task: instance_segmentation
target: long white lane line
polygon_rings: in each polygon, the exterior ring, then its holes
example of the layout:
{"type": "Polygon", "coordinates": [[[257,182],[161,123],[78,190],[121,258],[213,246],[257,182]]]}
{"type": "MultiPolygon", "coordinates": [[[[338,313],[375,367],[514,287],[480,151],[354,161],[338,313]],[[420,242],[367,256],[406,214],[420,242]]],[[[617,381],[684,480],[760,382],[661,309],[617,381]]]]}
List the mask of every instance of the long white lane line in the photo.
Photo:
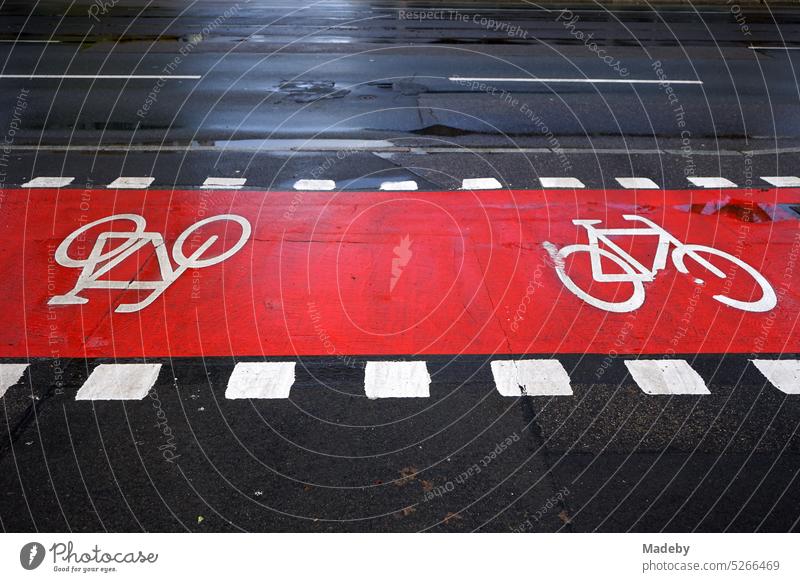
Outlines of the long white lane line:
{"type": "Polygon", "coordinates": [[[696,186],[704,188],[736,188],[738,185],[731,181],[721,177],[688,177],[687,180],[696,186]]]}
{"type": "MultiPolygon", "coordinates": [[[[437,12],[443,12],[475,11],[473,7],[461,7],[447,6],[445,10],[442,6],[434,7],[422,7],[418,6],[397,8],[385,6],[369,8],[374,11],[437,12]]],[[[640,15],[654,13],[656,10],[643,10],[638,7],[631,9],[615,9],[611,8],[595,9],[571,7],[569,11],[575,13],[600,13],[607,14],[612,13],[640,15]]],[[[550,13],[563,12],[561,8],[550,9],[536,5],[517,8],[491,8],[491,12],[509,12],[528,13],[541,12],[550,13]]],[[[670,10],[668,14],[688,14],[695,15],[700,14],[729,16],[730,12],[726,10],[670,10]]],[[[787,10],[771,10],[771,14],[794,13],[787,10]]]]}
{"type": "Polygon", "coordinates": [[[155,179],[154,177],[119,177],[105,187],[109,189],[143,189],[149,187],[155,179]]]}
{"type": "Polygon", "coordinates": [[[75,177],[36,177],[25,183],[21,184],[21,188],[57,188],[64,187],[70,184],[74,181],[75,177]]]}
{"type": "MultiPolygon", "coordinates": [[[[448,80],[454,82],[502,82],[525,83],[573,83],[596,84],[660,84],[665,82],[657,79],[631,79],[609,78],[515,78],[483,77],[448,77],[448,80]]],[[[670,79],[668,84],[699,85],[704,83],[699,80],[674,80],[670,79]]]]}
{"type": "Polygon", "coordinates": [[[751,360],[760,372],[779,390],[787,394],[800,394],[800,360],[751,360]]]}
{"type": "Polygon", "coordinates": [[[365,372],[365,394],[369,399],[388,398],[425,398],[430,396],[429,390],[431,379],[425,362],[417,361],[409,362],[393,361],[371,361],[366,363],[365,372]]]}
{"type": "Polygon", "coordinates": [[[800,46],[793,46],[789,47],[783,46],[760,46],[752,45],[747,48],[754,50],[800,50],[800,46]]]}
{"type": "Polygon", "coordinates": [[[652,395],[706,395],[710,393],[700,375],[684,360],[626,360],[625,364],[632,377],[643,392],[652,395]]]}
{"type": "Polygon", "coordinates": [[[60,43],[60,40],[43,40],[21,39],[17,40],[11,39],[0,39],[0,43],[10,43],[14,44],[21,43],[44,43],[51,44],[60,43]]]}
{"type": "Polygon", "coordinates": [[[162,364],[138,364],[102,364],[96,367],[76,394],[76,400],[140,400],[145,397],[156,381],[162,364]]]}
{"type": "Polygon", "coordinates": [[[241,362],[236,364],[233,372],[229,379],[225,394],[227,399],[284,399],[289,397],[291,388],[295,380],[295,362],[241,362]]]}
{"type": "Polygon", "coordinates": [[[28,80],[43,79],[95,79],[99,80],[106,79],[111,79],[115,80],[124,79],[128,80],[147,79],[153,80],[162,79],[173,79],[196,80],[201,79],[202,75],[114,75],[92,74],[88,75],[82,74],[0,74],[0,79],[24,79],[28,80]]]}
{"type": "Polygon", "coordinates": [[[495,384],[498,391],[502,396],[518,397],[522,395],[533,396],[569,396],[573,395],[568,374],[561,363],[557,360],[504,360],[491,362],[491,368],[495,384]]]}
{"type": "Polygon", "coordinates": [[[8,389],[19,382],[28,366],[28,364],[0,364],[0,398],[2,398],[8,389]]]}

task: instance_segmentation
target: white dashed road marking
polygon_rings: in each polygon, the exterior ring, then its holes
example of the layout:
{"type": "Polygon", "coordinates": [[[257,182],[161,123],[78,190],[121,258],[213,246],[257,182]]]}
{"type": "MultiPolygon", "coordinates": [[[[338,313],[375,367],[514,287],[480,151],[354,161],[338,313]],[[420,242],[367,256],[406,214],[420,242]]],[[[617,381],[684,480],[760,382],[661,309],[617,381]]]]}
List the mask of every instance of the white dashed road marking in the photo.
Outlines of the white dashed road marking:
{"type": "Polygon", "coordinates": [[[572,177],[541,177],[539,180],[543,188],[585,188],[585,185],[579,179],[572,177]]]}
{"type": "Polygon", "coordinates": [[[134,364],[102,364],[96,367],[76,395],[76,400],[139,400],[145,397],[156,381],[162,364],[150,364],[136,363],[134,364]]]}
{"type": "MultiPolygon", "coordinates": [[[[58,188],[70,185],[76,179],[73,177],[37,177],[19,185],[23,188],[58,188]]],[[[240,189],[247,183],[247,178],[207,177],[200,187],[204,189],[240,189]]],[[[496,178],[466,178],[462,180],[459,190],[494,190],[503,189],[503,185],[496,178]]],[[[583,188],[587,187],[580,179],[573,177],[544,177],[539,179],[542,188],[583,188]]],[[[294,190],[317,191],[331,191],[336,189],[336,182],[332,180],[300,179],[293,184],[294,190]]],[[[737,184],[723,177],[688,177],[689,182],[696,187],[709,188],[738,188],[737,184]]],[[[121,177],[108,184],[107,188],[146,188],[151,186],[156,179],[151,177],[121,177]]],[[[614,179],[625,189],[660,189],[659,185],[651,179],[643,177],[618,177],[614,179]]],[[[800,187],[800,176],[763,176],[762,180],[777,188],[792,187],[800,187]]],[[[381,184],[380,189],[386,191],[414,191],[419,189],[416,181],[386,181],[381,184]]]]}
{"type": "Polygon", "coordinates": [[[419,188],[415,181],[387,181],[381,183],[380,190],[385,191],[415,191],[419,188]]]}
{"type": "Polygon", "coordinates": [[[491,362],[491,368],[497,390],[503,396],[569,396],[573,394],[570,384],[570,378],[563,366],[558,360],[532,360],[503,360],[491,362]]]}
{"type": "Polygon", "coordinates": [[[64,187],[70,184],[74,181],[75,177],[36,177],[28,182],[21,184],[21,187],[26,188],[57,188],[64,187]]]}
{"type": "Polygon", "coordinates": [[[689,394],[700,395],[710,394],[703,380],[695,370],[684,360],[626,360],[625,364],[632,377],[644,393],[652,395],[685,395],[689,394]]]}
{"type": "MultiPolygon", "coordinates": [[[[570,376],[559,359],[534,359],[520,360],[493,360],[490,365],[496,390],[500,395],[508,397],[531,396],[573,396],[570,376]]],[[[96,367],[78,391],[75,400],[142,400],[157,381],[162,364],[131,363],[127,364],[101,364],[96,367]]],[[[401,398],[429,398],[431,378],[425,361],[369,361],[364,370],[364,393],[370,399],[401,398]]],[[[288,399],[295,382],[296,362],[238,362],[229,376],[225,394],[226,399],[288,399]]],[[[684,360],[623,360],[632,378],[644,393],[650,395],[706,395],[710,393],[701,376],[684,360]]],[[[754,366],[775,388],[788,395],[800,395],[800,360],[751,360],[754,366]]],[[[20,382],[30,365],[26,363],[0,364],[0,399],[12,387],[20,382]]]]}
{"type": "Polygon", "coordinates": [[[772,185],[776,187],[800,187],[800,177],[794,176],[775,176],[771,177],[762,177],[761,179],[772,185]]]}
{"type": "Polygon", "coordinates": [[[12,386],[19,382],[28,366],[28,364],[0,364],[0,398],[2,398],[6,391],[12,386]]]}
{"type": "Polygon", "coordinates": [[[473,190],[496,189],[501,189],[502,187],[499,181],[494,178],[473,178],[469,179],[463,179],[461,187],[462,190],[473,190]]]}
{"type": "Polygon", "coordinates": [[[366,363],[365,372],[365,392],[368,399],[387,398],[425,398],[430,396],[429,390],[431,379],[425,362],[419,361],[409,362],[371,361],[366,363]]]}
{"type": "Polygon", "coordinates": [[[703,188],[734,188],[738,186],[729,180],[721,177],[688,177],[687,179],[696,186],[703,188]]]}
{"type": "Polygon", "coordinates": [[[155,178],[151,177],[119,177],[106,186],[110,189],[143,189],[149,187],[153,182],[155,178]]]}
{"type": "Polygon", "coordinates": [[[202,188],[215,189],[239,189],[246,183],[246,179],[242,178],[233,178],[209,177],[208,176],[202,185],[202,188]]]}
{"type": "Polygon", "coordinates": [[[320,180],[302,179],[295,182],[294,187],[295,190],[317,191],[333,191],[336,187],[336,183],[332,180],[320,180]]]}
{"type": "Polygon", "coordinates": [[[658,189],[659,187],[656,183],[648,178],[628,177],[617,177],[616,180],[624,189],[658,189]]]}
{"type": "Polygon", "coordinates": [[[752,362],[761,373],[779,390],[787,394],[800,394],[800,360],[752,360],[752,362]]]}
{"type": "Polygon", "coordinates": [[[291,388],[295,380],[295,362],[241,362],[236,364],[233,373],[229,379],[225,395],[229,399],[281,399],[289,397],[291,388]]]}

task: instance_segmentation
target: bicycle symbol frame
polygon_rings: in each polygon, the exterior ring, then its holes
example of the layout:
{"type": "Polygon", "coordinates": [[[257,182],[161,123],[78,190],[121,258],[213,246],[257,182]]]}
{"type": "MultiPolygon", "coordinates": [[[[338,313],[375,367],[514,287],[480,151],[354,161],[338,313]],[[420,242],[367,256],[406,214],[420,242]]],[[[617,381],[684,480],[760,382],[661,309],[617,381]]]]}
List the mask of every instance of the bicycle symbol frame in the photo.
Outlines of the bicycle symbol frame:
{"type": "Polygon", "coordinates": [[[81,272],[73,289],[66,294],[54,296],[48,301],[48,305],[65,305],[86,304],[89,300],[77,294],[87,289],[111,289],[152,291],[149,295],[139,302],[119,304],[114,310],[118,313],[130,313],[139,311],[152,303],[189,268],[199,269],[217,264],[236,254],[246,243],[251,233],[251,225],[244,217],[231,214],[218,215],[199,221],[180,233],[172,248],[172,258],[178,267],[174,268],[168,256],[164,239],[159,233],[145,232],[146,222],[142,216],[134,214],[118,214],[91,222],[77,229],[62,241],[55,253],[55,260],[62,266],[70,268],[80,268],[81,272]],[[200,257],[220,238],[216,235],[209,236],[191,255],[186,256],[183,247],[189,236],[201,227],[217,221],[233,221],[241,227],[242,233],[235,245],[219,255],[204,259],[200,257]],[[118,281],[100,278],[127,258],[147,246],[152,243],[159,268],[161,280],[140,280],[118,281]],[[136,230],[120,232],[109,231],[100,233],[87,259],[77,259],[70,257],[68,252],[71,245],[88,230],[105,223],[115,221],[130,221],[135,224],[136,230]],[[118,246],[105,251],[108,244],[115,241],[122,241],[118,246]]]}
{"type": "MultiPolygon", "coordinates": [[[[596,308],[611,312],[622,313],[637,310],[645,301],[645,282],[653,281],[659,271],[666,267],[668,255],[680,274],[689,274],[685,261],[687,256],[719,278],[726,279],[727,274],[697,253],[702,252],[710,254],[733,263],[753,278],[762,290],[762,297],[754,301],[737,300],[720,294],[712,296],[716,300],[730,307],[750,312],[765,312],[774,308],[777,303],[776,295],[771,285],[758,270],[733,255],[709,246],[683,243],[657,224],[641,216],[627,214],[622,216],[626,221],[643,223],[646,227],[600,229],[595,227],[602,220],[590,219],[574,219],[572,224],[585,228],[590,243],[569,245],[558,249],[552,242],[546,241],[542,244],[553,261],[557,275],[564,285],[574,294],[596,308]],[[576,284],[566,272],[566,257],[577,252],[589,252],[592,276],[596,283],[615,282],[630,282],[633,286],[633,292],[630,298],[622,301],[608,301],[595,297],[576,284]],[[652,268],[648,269],[608,237],[620,235],[631,236],[659,236],[652,268]],[[622,269],[622,273],[607,274],[602,271],[601,256],[609,259],[622,269]],[[674,246],[670,256],[668,250],[674,246]],[[601,242],[607,248],[600,247],[601,242]]],[[[704,280],[696,278],[696,284],[703,284],[704,280]]]]}

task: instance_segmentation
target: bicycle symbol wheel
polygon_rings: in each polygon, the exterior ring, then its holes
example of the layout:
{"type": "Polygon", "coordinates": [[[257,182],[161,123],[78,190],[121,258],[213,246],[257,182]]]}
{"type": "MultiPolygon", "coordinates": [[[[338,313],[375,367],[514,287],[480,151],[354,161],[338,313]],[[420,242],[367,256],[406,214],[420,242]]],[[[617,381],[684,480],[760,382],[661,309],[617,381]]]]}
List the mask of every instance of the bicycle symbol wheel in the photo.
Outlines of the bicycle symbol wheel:
{"type": "Polygon", "coordinates": [[[246,243],[251,233],[251,225],[246,219],[240,216],[231,214],[225,214],[212,217],[199,221],[183,231],[175,241],[172,251],[173,258],[178,265],[185,268],[204,268],[224,261],[238,252],[246,243]],[[200,258],[205,251],[220,237],[212,234],[194,253],[187,257],[184,252],[183,246],[188,238],[198,229],[213,222],[229,220],[240,225],[242,231],[239,239],[236,244],[219,255],[205,259],[200,258]]]}
{"type": "Polygon", "coordinates": [[[608,250],[587,244],[581,244],[569,245],[558,249],[550,243],[544,243],[545,248],[554,262],[557,275],[564,285],[574,294],[596,308],[611,312],[622,313],[633,311],[639,308],[645,300],[645,289],[640,275],[624,260],[608,250]],[[619,266],[631,278],[629,282],[633,285],[632,293],[628,299],[616,302],[603,300],[590,294],[574,282],[566,272],[566,258],[577,252],[588,252],[590,258],[595,253],[610,260],[619,266]]]}
{"type": "Polygon", "coordinates": [[[687,275],[689,271],[685,263],[685,258],[688,256],[703,265],[716,276],[723,279],[727,278],[726,273],[697,255],[698,251],[714,255],[732,263],[752,277],[761,289],[761,298],[755,301],[742,301],[719,294],[712,297],[716,300],[731,307],[750,312],[765,312],[774,308],[777,303],[777,297],[772,287],[766,279],[759,271],[740,259],[726,252],[708,246],[692,244],[686,244],[675,248],[672,253],[672,260],[678,271],[687,275]]]}

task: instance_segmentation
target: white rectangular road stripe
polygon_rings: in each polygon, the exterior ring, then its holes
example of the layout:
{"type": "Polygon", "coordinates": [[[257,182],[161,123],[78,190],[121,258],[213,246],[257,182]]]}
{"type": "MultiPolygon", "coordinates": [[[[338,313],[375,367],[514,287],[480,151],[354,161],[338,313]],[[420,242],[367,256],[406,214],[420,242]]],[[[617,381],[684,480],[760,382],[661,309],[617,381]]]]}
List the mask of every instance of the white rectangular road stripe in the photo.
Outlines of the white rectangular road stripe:
{"type": "Polygon", "coordinates": [[[28,364],[0,364],[0,398],[2,398],[8,389],[19,382],[28,366],[28,364]]]}
{"type": "Polygon", "coordinates": [[[658,189],[659,187],[655,182],[647,178],[627,177],[617,177],[616,180],[624,189],[658,189]]]}
{"type": "Polygon", "coordinates": [[[532,360],[504,360],[491,362],[491,368],[497,390],[503,396],[568,396],[573,394],[570,384],[570,378],[563,366],[558,360],[532,360]]]}
{"type": "Polygon", "coordinates": [[[800,177],[794,176],[776,176],[772,177],[761,177],[761,179],[772,185],[776,187],[800,187],[800,177]]]}
{"type": "Polygon", "coordinates": [[[576,178],[570,177],[544,177],[538,178],[543,188],[585,188],[585,185],[581,181],[576,178]]]}
{"type": "Polygon", "coordinates": [[[497,189],[503,188],[499,181],[494,178],[472,178],[470,179],[463,179],[461,187],[462,190],[474,190],[497,189]]]}
{"type": "Polygon", "coordinates": [[[229,379],[225,395],[229,399],[284,399],[289,397],[291,388],[295,380],[295,362],[241,362],[236,364],[233,372],[229,379]]]}
{"type": "Polygon", "coordinates": [[[704,188],[734,188],[738,186],[736,184],[722,177],[688,177],[687,179],[696,186],[704,188]]]}
{"type": "Polygon", "coordinates": [[[240,189],[246,182],[246,178],[233,178],[211,177],[207,177],[201,187],[208,189],[240,189]]]}
{"type": "Polygon", "coordinates": [[[110,189],[140,189],[147,188],[154,181],[154,177],[119,177],[106,186],[110,189]]]}
{"type": "Polygon", "coordinates": [[[37,177],[21,185],[22,188],[57,188],[64,187],[70,184],[74,181],[75,177],[37,177]]]}
{"type": "Polygon", "coordinates": [[[322,191],[333,191],[336,187],[336,183],[332,180],[320,180],[302,179],[295,182],[294,187],[295,190],[322,191]]]}
{"type": "MultiPolygon", "coordinates": [[[[527,77],[523,78],[515,77],[504,78],[494,77],[448,77],[448,80],[454,82],[503,82],[526,83],[576,83],[599,84],[663,84],[664,81],[656,79],[633,79],[611,78],[533,78],[527,77]]],[[[704,83],[699,80],[676,80],[670,79],[669,84],[700,85],[704,83]]]]}
{"type": "Polygon", "coordinates": [[[626,360],[625,364],[629,372],[642,391],[651,395],[706,395],[710,393],[700,375],[684,360],[626,360]]]}
{"type": "Polygon", "coordinates": [[[137,364],[101,364],[94,369],[76,395],[76,400],[139,400],[145,397],[156,381],[162,364],[137,364]]]}
{"type": "Polygon", "coordinates": [[[418,188],[416,181],[387,181],[381,183],[380,190],[385,191],[416,191],[418,188]]]}
{"type": "Polygon", "coordinates": [[[387,398],[412,398],[417,397],[424,398],[430,396],[429,388],[431,379],[425,362],[417,361],[411,362],[371,361],[366,363],[365,372],[365,392],[368,399],[387,398]]]}
{"type": "Polygon", "coordinates": [[[800,360],[752,360],[753,363],[764,376],[779,390],[787,394],[800,394],[800,360]]]}

